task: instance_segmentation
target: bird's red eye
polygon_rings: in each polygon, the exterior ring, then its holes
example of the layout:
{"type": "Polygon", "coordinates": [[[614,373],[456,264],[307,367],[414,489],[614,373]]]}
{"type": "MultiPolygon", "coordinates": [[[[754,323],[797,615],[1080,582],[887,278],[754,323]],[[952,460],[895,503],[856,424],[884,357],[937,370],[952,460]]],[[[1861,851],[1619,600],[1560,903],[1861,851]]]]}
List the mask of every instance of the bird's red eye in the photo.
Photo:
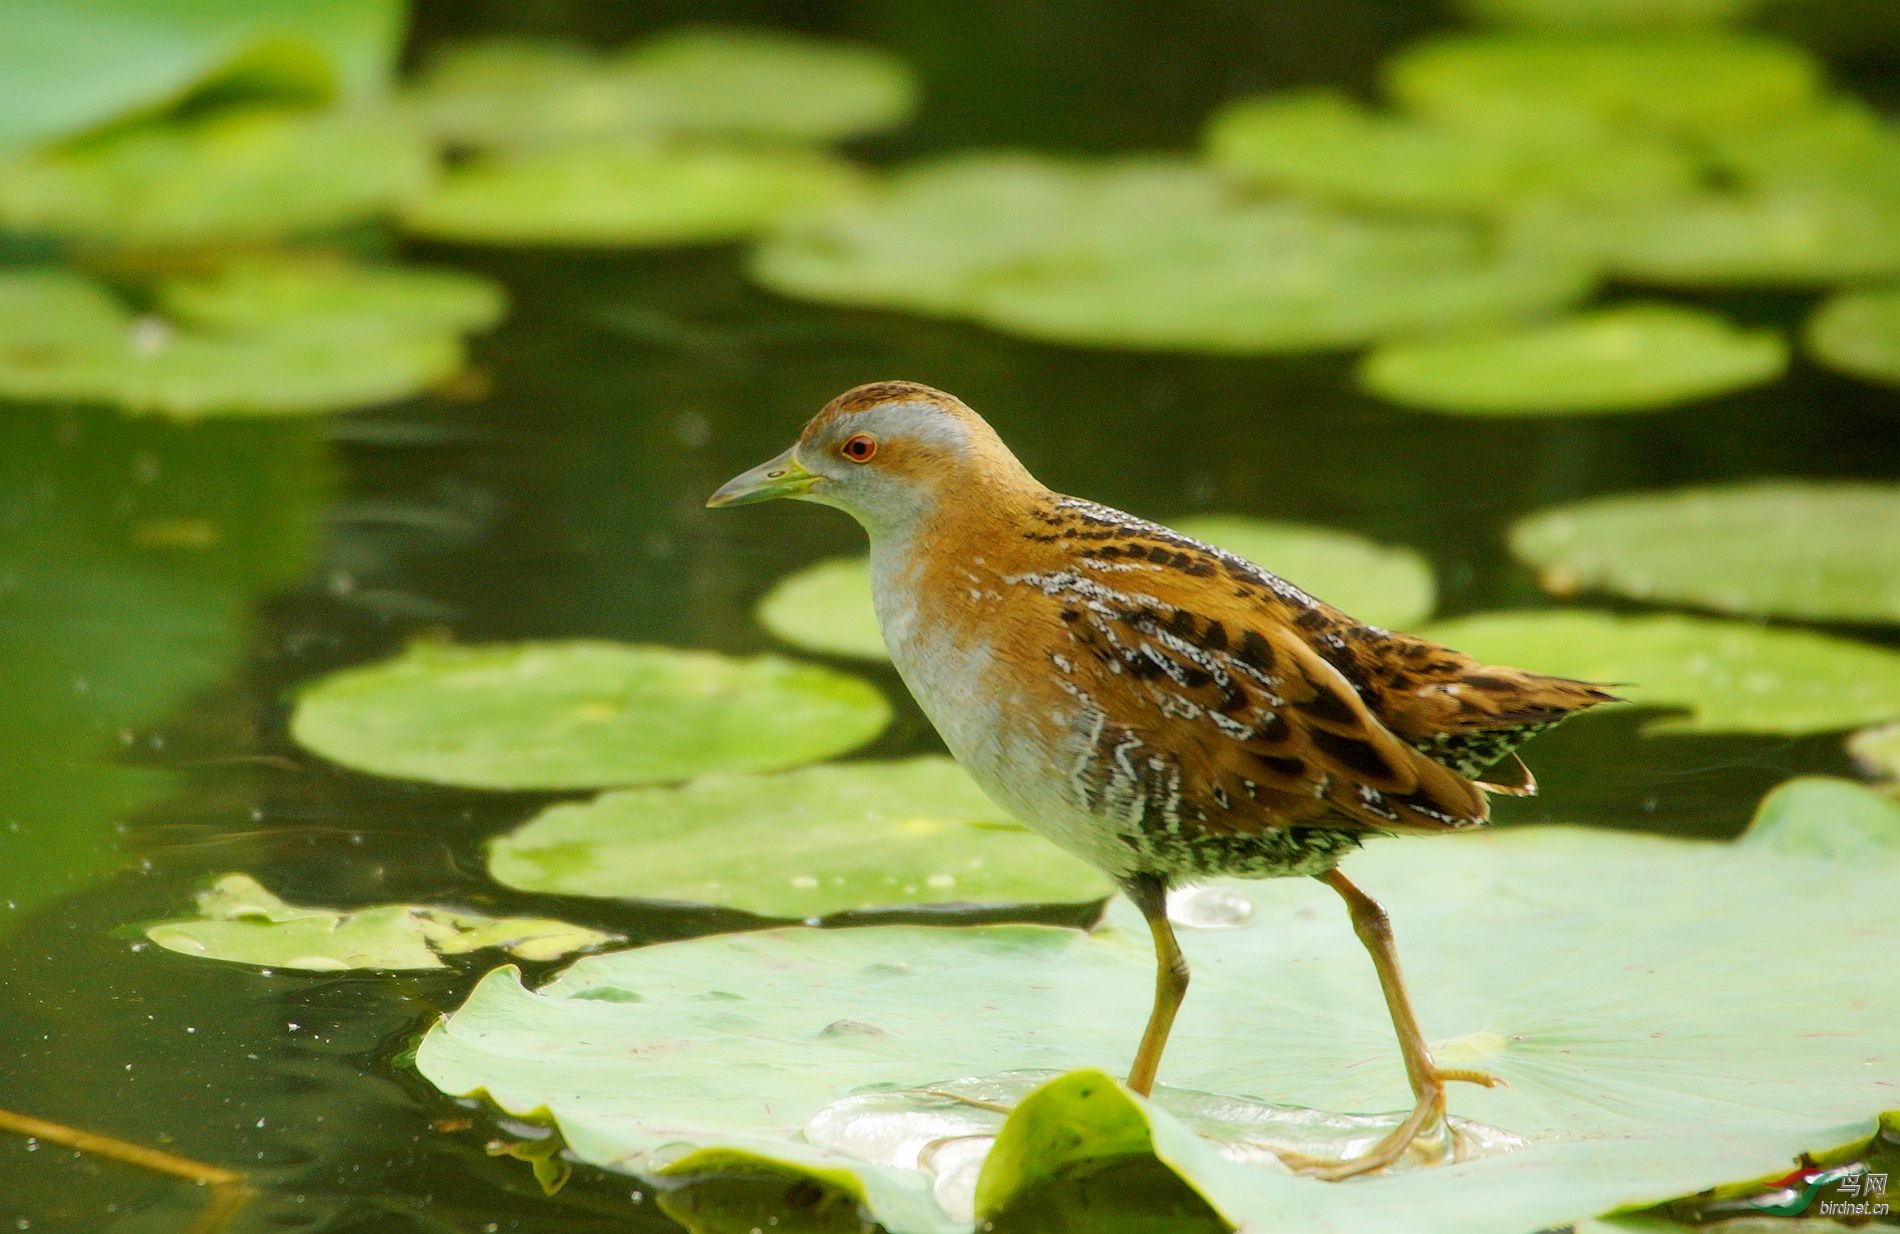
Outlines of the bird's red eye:
{"type": "Polygon", "coordinates": [[[877,442],[875,438],[867,434],[860,433],[848,438],[840,448],[841,453],[849,460],[860,463],[868,462],[877,451],[877,442]]]}

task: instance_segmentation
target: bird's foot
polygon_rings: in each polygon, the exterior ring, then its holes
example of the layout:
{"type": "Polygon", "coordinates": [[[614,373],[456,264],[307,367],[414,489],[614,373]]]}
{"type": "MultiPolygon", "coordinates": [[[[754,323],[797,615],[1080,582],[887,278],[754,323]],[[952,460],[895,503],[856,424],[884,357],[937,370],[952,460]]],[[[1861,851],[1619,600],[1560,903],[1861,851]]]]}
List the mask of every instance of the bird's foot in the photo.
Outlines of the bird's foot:
{"type": "Polygon", "coordinates": [[[1429,1133],[1443,1134],[1446,1128],[1445,1085],[1449,1082],[1466,1082],[1488,1087],[1509,1087],[1501,1077],[1474,1069],[1433,1067],[1419,1091],[1414,1109],[1397,1127],[1360,1155],[1342,1160],[1329,1160],[1298,1153],[1281,1154],[1282,1162],[1295,1172],[1330,1181],[1336,1181],[1384,1170],[1401,1160],[1420,1138],[1429,1133]]]}
{"type": "Polygon", "coordinates": [[[1463,1068],[1434,1068],[1434,1074],[1440,1084],[1451,1081],[1473,1083],[1484,1087],[1509,1089],[1510,1085],[1503,1078],[1482,1070],[1463,1068]]]}

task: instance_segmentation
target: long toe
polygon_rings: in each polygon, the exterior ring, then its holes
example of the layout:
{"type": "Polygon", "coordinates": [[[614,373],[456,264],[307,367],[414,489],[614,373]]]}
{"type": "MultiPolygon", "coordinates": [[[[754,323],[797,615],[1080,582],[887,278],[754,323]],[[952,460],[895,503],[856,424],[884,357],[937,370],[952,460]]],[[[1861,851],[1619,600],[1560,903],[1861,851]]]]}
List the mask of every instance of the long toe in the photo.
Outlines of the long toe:
{"type": "Polygon", "coordinates": [[[1422,1134],[1435,1127],[1442,1127],[1445,1116],[1445,1100],[1442,1086],[1422,1092],[1411,1114],[1393,1130],[1361,1155],[1339,1161],[1324,1161],[1310,1158],[1282,1159],[1296,1171],[1322,1180],[1336,1181],[1384,1170],[1399,1161],[1422,1134]]]}

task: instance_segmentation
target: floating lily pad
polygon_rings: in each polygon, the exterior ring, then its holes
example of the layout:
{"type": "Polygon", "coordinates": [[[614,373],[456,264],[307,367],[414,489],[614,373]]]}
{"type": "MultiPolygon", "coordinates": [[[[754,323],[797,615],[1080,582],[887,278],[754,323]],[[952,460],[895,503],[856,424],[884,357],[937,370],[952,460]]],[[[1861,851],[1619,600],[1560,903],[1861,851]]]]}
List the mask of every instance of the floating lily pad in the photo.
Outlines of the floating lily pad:
{"type": "Polygon", "coordinates": [[[1714,313],[1663,304],[1637,304],[1596,311],[1549,323],[1455,337],[1392,341],[1382,344],[1361,362],[1359,380],[1370,390],[1393,401],[1430,410],[1481,415],[1529,415],[1621,410],[1652,410],[1717,395],[1774,380],[1786,370],[1787,348],[1774,331],[1740,329],[1714,313]]]}
{"type": "Polygon", "coordinates": [[[1648,199],[1687,192],[1696,184],[1696,170],[1681,152],[1660,140],[1645,137],[1579,138],[1544,132],[1470,131],[1407,116],[1379,116],[1333,91],[1311,91],[1244,100],[1225,108],[1210,121],[1206,143],[1215,164],[1249,181],[1372,208],[1488,213],[1522,199],[1611,200],[1648,199]]]}
{"type": "Polygon", "coordinates": [[[854,910],[945,903],[1046,903],[1098,899],[1113,893],[1106,877],[1019,827],[948,758],[923,758],[899,763],[860,763],[805,768],[775,775],[721,775],[670,788],[641,788],[606,794],[592,801],[552,806],[492,845],[488,869],[499,882],[529,891],[708,903],[774,917],[807,918],[854,910]]]}
{"type": "Polygon", "coordinates": [[[100,285],[66,270],[24,269],[0,273],[0,398],[101,403],[174,416],[309,414],[395,400],[420,392],[454,374],[463,364],[463,348],[455,327],[492,318],[500,306],[500,292],[473,276],[398,269],[358,270],[258,259],[221,274],[159,282],[151,293],[178,315],[135,315],[100,285]]]}
{"type": "Polygon", "coordinates": [[[1900,781],[1900,720],[1895,722],[1866,729],[1849,736],[1847,748],[1854,761],[1870,775],[1889,782],[1900,781]]]}
{"type": "Polygon", "coordinates": [[[1589,680],[1617,683],[1616,692],[1637,704],[1685,709],[1689,714],[1653,720],[1648,731],[1803,734],[1846,729],[1900,715],[1900,652],[1805,631],[1761,627],[1739,622],[1679,616],[1624,617],[1578,610],[1486,614],[1437,623],[1425,630],[1427,636],[1484,660],[1589,680]]]}
{"type": "Polygon", "coordinates": [[[915,103],[911,77],[899,61],[873,49],[770,31],[694,30],[674,33],[610,56],[565,44],[493,39],[450,46],[431,66],[409,101],[415,113],[433,133],[455,144],[483,147],[521,147],[600,138],[704,136],[821,143],[891,126],[907,118],[915,103]]]}
{"type": "Polygon", "coordinates": [[[1824,105],[1792,115],[1774,123],[1709,135],[1706,151],[1712,163],[1726,176],[1751,189],[1799,194],[1826,191],[1893,201],[1900,193],[1900,129],[1857,98],[1833,98],[1824,105]]]}
{"type": "MultiPolygon", "coordinates": [[[[1415,550],[1381,545],[1343,531],[1227,515],[1197,515],[1170,522],[1175,529],[1246,558],[1371,624],[1403,627],[1429,617],[1435,600],[1435,585],[1429,564],[1415,550]]],[[[761,600],[756,613],[761,624],[777,638],[808,651],[866,659],[888,658],[873,606],[868,560],[861,556],[820,561],[781,580],[761,600]]]]}
{"type": "Polygon", "coordinates": [[[851,193],[860,181],[852,167],[826,154],[800,149],[753,149],[612,143],[564,146],[481,159],[447,173],[432,190],[405,210],[404,223],[414,233],[458,242],[500,244],[636,245],[720,242],[749,237],[783,218],[823,206],[851,193]]]}
{"type": "Polygon", "coordinates": [[[1823,74],[1813,58],[1796,46],[1756,36],[1688,32],[1581,36],[1534,33],[1500,33],[1454,36],[1418,43],[1388,62],[1384,81],[1395,98],[1422,114],[1471,128],[1580,133],[1630,126],[1702,133],[1763,123],[1807,109],[1817,97],[1823,74]]]}
{"type": "Polygon", "coordinates": [[[196,120],[153,122],[116,129],[66,145],[21,155],[0,165],[0,229],[46,233],[102,245],[147,248],[255,243],[330,228],[374,216],[421,192],[433,174],[430,151],[419,133],[387,113],[226,110],[196,120]]]}
{"type": "Polygon", "coordinates": [[[1900,288],[1842,292],[1828,299],[1811,315],[1804,332],[1805,345],[1814,358],[1829,367],[1860,378],[1900,386],[1900,288]]]}
{"type": "Polygon", "coordinates": [[[1535,250],[1500,249],[1474,226],[1451,220],[1378,220],[1339,215],[1294,202],[1244,202],[1201,167],[1162,159],[1063,161],[1024,154],[960,158],[911,170],[871,198],[793,223],[773,236],[755,256],[754,275],[774,290],[805,298],[969,317],[1009,332],[1074,344],[1240,353],[1351,345],[1391,332],[1459,322],[1494,320],[1560,307],[1587,294],[1594,280],[1588,263],[1535,250]]]}
{"type": "Polygon", "coordinates": [[[462,647],[416,644],[394,660],[330,674],[301,693],[291,720],[291,734],[305,747],[355,770],[436,783],[494,789],[574,789],[680,780],[711,772],[777,770],[839,754],[872,739],[889,722],[889,707],[873,687],[850,676],[769,656],[746,659],[675,648],[579,641],[462,647]]]}
{"type": "Polygon", "coordinates": [[[1803,777],[1781,784],[1761,801],[1750,829],[1750,839],[1766,847],[1796,855],[1824,855],[1841,862],[1865,860],[1876,864],[1889,860],[1900,845],[1900,803],[1847,780],[1825,777],[1803,777]]]}
{"type": "Polygon", "coordinates": [[[145,929],[146,936],[166,949],[188,955],[268,967],[325,971],[352,969],[409,970],[443,967],[440,957],[498,946],[523,959],[549,960],[616,940],[620,937],[550,919],[515,917],[498,919],[479,914],[426,906],[390,904],[349,911],[289,905],[246,874],[227,874],[197,897],[198,917],[157,923],[145,929]]]}
{"type": "Polygon", "coordinates": [[[1610,31],[1644,32],[1717,28],[1739,23],[1764,6],[1768,0],[1458,0],[1457,7],[1474,20],[1513,28],[1566,33],[1588,33],[1610,31]]]}
{"type": "Polygon", "coordinates": [[[1182,936],[1196,976],[1151,1105],[1127,1097],[1101,1074],[1071,1075],[1022,1100],[983,1166],[984,1141],[958,1142],[963,1123],[994,1116],[941,1095],[1006,1084],[1017,1070],[1086,1067],[1121,1073],[1146,1015],[1153,966],[1147,930],[1123,902],[1095,935],[1045,927],[789,929],[695,939],[583,959],[535,993],[509,967],[494,971],[420,1046],[421,1073],[451,1095],[485,1094],[509,1112],[550,1114],[578,1157],[622,1170],[684,1176],[738,1165],[803,1172],[860,1198],[889,1229],[950,1232],[1005,1215],[1042,1170],[1086,1178],[1123,1153],[1167,1162],[1231,1225],[1391,1234],[1520,1234],[1784,1169],[1791,1156],[1866,1141],[1900,1071],[1891,1025],[1900,1013],[1900,989],[1856,962],[1900,947],[1900,835],[1839,834],[1828,803],[1800,793],[1783,802],[1793,814],[1732,845],[1572,827],[1521,828],[1438,843],[1380,842],[1352,858],[1352,874],[1392,910],[1420,1017],[1442,1063],[1493,1071],[1509,1088],[1456,1087],[1453,1113],[1522,1138],[1452,1169],[1414,1169],[1342,1186],[1288,1175],[1236,1125],[1267,1101],[1338,1115],[1404,1108],[1410,1098],[1377,983],[1335,897],[1305,879],[1235,886],[1255,909],[1247,927],[1182,936]],[[1105,1085],[1121,1113],[1077,1104],[1105,1085]],[[1842,951],[1834,962],[1814,963],[1817,945],[1842,951]],[[1114,1128],[1130,1112],[1148,1131],[1114,1128]],[[1091,1162],[1082,1147],[1116,1145],[1091,1162]]]}
{"type": "Polygon", "coordinates": [[[1769,481],[1600,498],[1539,512],[1515,524],[1509,537],[1514,554],[1540,569],[1545,589],[1564,596],[1582,590],[1602,590],[1642,600],[1689,604],[1731,613],[1900,625],[1900,485],[1841,482],[1769,481]]]}

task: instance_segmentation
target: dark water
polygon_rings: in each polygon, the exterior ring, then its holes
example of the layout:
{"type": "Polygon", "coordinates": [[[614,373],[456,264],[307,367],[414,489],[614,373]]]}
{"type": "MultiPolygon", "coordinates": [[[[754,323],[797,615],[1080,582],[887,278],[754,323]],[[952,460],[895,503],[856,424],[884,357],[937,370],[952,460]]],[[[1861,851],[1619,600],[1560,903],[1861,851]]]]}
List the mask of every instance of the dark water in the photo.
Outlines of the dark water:
{"type": "MultiPolygon", "coordinates": [[[[411,636],[445,630],[459,640],[604,637],[751,652],[767,646],[748,609],[771,579],[816,557],[858,548],[859,532],[842,515],[803,506],[709,514],[700,503],[722,479],[782,448],[813,408],[852,383],[899,376],[949,388],[986,413],[1037,474],[1054,486],[1159,518],[1207,508],[1335,525],[1422,549],[1438,567],[1445,614],[1539,602],[1530,577],[1502,553],[1501,530],[1520,513],[1595,493],[1754,476],[1892,476],[1900,459],[1894,396],[1802,367],[1782,386],[1664,415],[1495,424],[1405,414],[1354,393],[1341,357],[1245,360],[1117,355],[1034,346],[952,324],[792,305],[747,287],[735,251],[601,256],[418,249],[411,256],[484,270],[511,288],[516,312],[476,353],[481,383],[447,397],[313,423],[164,425],[79,409],[5,407],[0,432],[0,832],[0,1105],[244,1170],[262,1191],[233,1230],[587,1231],[671,1227],[634,1180],[587,1171],[550,1201],[522,1163],[483,1153],[493,1122],[428,1090],[400,1057],[436,1014],[457,1005],[487,956],[428,975],[268,975],[143,947],[132,924],[179,913],[208,875],[244,869],[290,900],[345,905],[404,899],[559,914],[651,942],[735,924],[713,913],[517,896],[482,876],[481,843],[538,808],[541,797],[454,792],[358,777],[304,757],[284,739],[287,692],[316,673],[390,654],[411,636]]],[[[870,148],[875,157],[1006,139],[1064,149],[1181,145],[1217,100],[1270,85],[1366,81],[1379,53],[1440,20],[1428,5],[1317,2],[1098,15],[1094,6],[991,6],[986,25],[920,5],[799,5],[794,24],[886,42],[925,66],[929,106],[916,129],[870,148]]],[[[1704,835],[1732,834],[1764,790],[1792,773],[1845,770],[1837,740],[1640,738],[1627,711],[1582,720],[1535,745],[1544,797],[1499,807],[1507,823],[1553,819],[1704,835]]],[[[0,1134],[0,1229],[184,1231],[202,1200],[189,1186],[0,1134]]],[[[565,28],[616,39],[636,30],[618,9],[494,5],[424,10],[424,38],[473,27],[565,28]]],[[[873,754],[928,750],[935,740],[890,673],[875,674],[903,709],[873,754]]],[[[1797,322],[1800,302],[1717,300],[1752,321],[1797,322]]],[[[1890,62],[1862,45],[1844,68],[1876,81],[1890,62]]],[[[719,5],[730,17],[785,21],[780,5],[719,5]]],[[[704,5],[648,8],[641,24],[708,14],[704,5]]]]}

